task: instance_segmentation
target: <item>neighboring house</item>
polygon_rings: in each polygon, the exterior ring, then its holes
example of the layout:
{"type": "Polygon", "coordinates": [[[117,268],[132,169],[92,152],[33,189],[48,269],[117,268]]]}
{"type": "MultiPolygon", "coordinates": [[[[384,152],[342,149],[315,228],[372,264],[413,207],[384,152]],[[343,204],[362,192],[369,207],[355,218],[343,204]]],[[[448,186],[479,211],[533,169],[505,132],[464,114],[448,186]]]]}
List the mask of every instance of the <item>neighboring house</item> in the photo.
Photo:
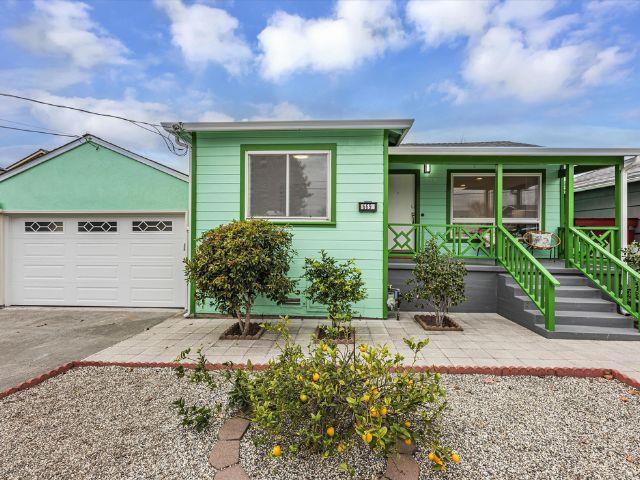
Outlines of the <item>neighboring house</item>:
{"type": "MultiPolygon", "coordinates": [[[[611,219],[615,218],[614,168],[604,168],[576,176],[575,185],[576,194],[575,199],[575,218],[606,218],[611,219]]],[[[640,218],[640,161],[628,169],[628,217],[635,219],[640,218]]],[[[635,230],[635,239],[640,241],[640,224],[635,230]]]]}
{"type": "Polygon", "coordinates": [[[50,152],[44,149],[38,149],[38,150],[15,162],[6,166],[4,170],[10,170],[24,165],[50,152]]]}
{"type": "Polygon", "coordinates": [[[10,166],[0,177],[0,305],[184,307],[187,300],[182,261],[185,255],[187,233],[185,220],[188,207],[188,179],[186,175],[91,135],[87,134],[52,151],[40,150],[10,166]]]}
{"type": "MultiPolygon", "coordinates": [[[[387,285],[403,288],[412,268],[410,258],[431,238],[442,248],[465,260],[470,274],[467,281],[467,301],[460,309],[468,311],[497,312],[549,337],[640,339],[632,320],[617,314],[613,305],[578,272],[588,275],[612,298],[640,318],[638,301],[629,305],[621,284],[632,288],[632,299],[640,296],[640,288],[628,266],[616,264],[621,240],[619,230],[609,243],[597,244],[585,232],[572,228],[574,215],[573,184],[576,171],[616,165],[616,187],[620,191],[621,170],[625,157],[640,155],[640,149],[549,148],[506,142],[471,144],[401,144],[413,120],[392,120],[178,123],[163,123],[165,129],[192,144],[190,167],[190,250],[204,231],[235,219],[263,218],[292,227],[296,254],[290,275],[300,280],[304,257],[317,257],[322,249],[340,260],[354,258],[362,272],[368,296],[356,307],[363,317],[387,318],[387,285]],[[561,234],[562,248],[536,253],[539,258],[563,255],[565,260],[547,268],[522,246],[520,239],[525,232],[541,230],[561,234]],[[601,279],[593,272],[597,261],[608,262],[614,274],[601,279]]],[[[325,311],[297,293],[282,307],[262,299],[253,311],[259,314],[317,316],[325,311]]],[[[196,305],[191,291],[189,307],[190,313],[212,313],[210,305],[196,305]]],[[[617,217],[626,198],[618,194],[617,217]]],[[[548,235],[538,241],[550,241],[548,235]]]]}

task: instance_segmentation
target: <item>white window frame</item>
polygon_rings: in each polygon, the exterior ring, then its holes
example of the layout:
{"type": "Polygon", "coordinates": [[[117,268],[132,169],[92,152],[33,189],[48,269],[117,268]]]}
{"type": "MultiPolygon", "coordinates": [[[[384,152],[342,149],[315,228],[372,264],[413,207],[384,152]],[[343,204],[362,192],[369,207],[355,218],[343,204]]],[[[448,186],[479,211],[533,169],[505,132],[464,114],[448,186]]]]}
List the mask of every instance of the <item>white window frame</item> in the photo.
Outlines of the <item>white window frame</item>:
{"type": "MultiPolygon", "coordinates": [[[[476,172],[470,171],[468,172],[459,172],[451,173],[451,178],[450,183],[451,187],[450,192],[450,209],[449,216],[451,224],[480,224],[495,225],[495,214],[493,218],[484,217],[455,219],[454,214],[454,177],[459,176],[465,177],[474,176],[495,177],[495,173],[489,172],[476,172]]],[[[502,177],[515,177],[519,176],[526,177],[538,177],[539,181],[539,188],[538,213],[537,218],[526,217],[518,218],[507,218],[503,217],[502,221],[503,225],[516,224],[525,224],[538,225],[538,229],[542,224],[542,206],[543,200],[542,196],[544,191],[543,184],[543,175],[539,172],[524,172],[514,172],[504,173],[502,177]]]]}
{"type": "Polygon", "coordinates": [[[252,218],[283,222],[331,222],[333,193],[332,176],[332,154],[331,150],[252,150],[245,152],[245,170],[244,215],[247,219],[252,218]],[[291,155],[311,155],[313,154],[322,154],[326,155],[327,167],[327,200],[326,209],[327,215],[322,217],[309,217],[289,216],[289,197],[290,193],[289,182],[289,169],[290,162],[288,157],[291,155]],[[286,215],[277,217],[271,216],[254,216],[250,215],[251,172],[250,167],[250,155],[287,155],[286,168],[285,193],[285,207],[286,215]]]}

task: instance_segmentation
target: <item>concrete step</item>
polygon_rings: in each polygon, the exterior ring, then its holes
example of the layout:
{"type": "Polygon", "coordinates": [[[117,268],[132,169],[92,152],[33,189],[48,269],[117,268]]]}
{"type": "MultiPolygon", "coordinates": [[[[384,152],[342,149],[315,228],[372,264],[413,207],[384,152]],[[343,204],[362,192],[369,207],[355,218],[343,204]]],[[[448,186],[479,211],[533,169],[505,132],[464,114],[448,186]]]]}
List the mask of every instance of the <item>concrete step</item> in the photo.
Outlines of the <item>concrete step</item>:
{"type": "MultiPolygon", "coordinates": [[[[568,275],[558,275],[554,277],[559,281],[561,286],[592,286],[590,282],[587,278],[582,276],[568,275]]],[[[503,274],[499,277],[504,280],[506,285],[517,285],[517,283],[513,277],[508,274],[503,274]]]]}
{"type": "MultiPolygon", "coordinates": [[[[556,296],[556,311],[566,311],[599,312],[616,313],[616,304],[598,297],[584,298],[577,298],[556,296]]],[[[523,308],[526,309],[532,309],[536,308],[535,305],[527,295],[515,295],[514,298],[524,303],[523,308]]]]}
{"type": "Polygon", "coordinates": [[[566,297],[574,299],[597,298],[602,300],[602,295],[600,290],[590,286],[584,285],[571,285],[569,286],[565,285],[561,285],[556,287],[556,298],[566,297]]]}
{"type": "MultiPolygon", "coordinates": [[[[571,310],[556,310],[555,319],[557,325],[568,325],[590,327],[611,327],[609,328],[633,329],[633,318],[618,314],[614,312],[602,312],[571,310]]],[[[524,312],[529,316],[535,317],[534,323],[540,323],[544,324],[544,318],[541,312],[536,309],[528,309],[524,312]]]]}
{"type": "Polygon", "coordinates": [[[640,341],[640,333],[637,329],[629,328],[618,328],[593,326],[561,325],[556,325],[555,331],[551,332],[547,331],[542,324],[534,324],[534,330],[547,338],[566,339],[589,340],[633,341],[640,341]]]}

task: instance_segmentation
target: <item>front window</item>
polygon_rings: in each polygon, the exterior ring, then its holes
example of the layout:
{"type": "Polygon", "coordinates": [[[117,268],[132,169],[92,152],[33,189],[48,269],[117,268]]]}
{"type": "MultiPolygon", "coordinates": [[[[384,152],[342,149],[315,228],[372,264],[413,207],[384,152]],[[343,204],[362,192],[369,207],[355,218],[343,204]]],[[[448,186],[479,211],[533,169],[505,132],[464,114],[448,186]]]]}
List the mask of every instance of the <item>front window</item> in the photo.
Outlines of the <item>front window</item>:
{"type": "Polygon", "coordinates": [[[247,182],[246,189],[246,217],[290,220],[329,220],[331,191],[330,192],[331,165],[330,152],[322,151],[299,151],[297,152],[248,152],[246,159],[247,182]]]}
{"type": "MultiPolygon", "coordinates": [[[[541,193],[542,175],[527,173],[506,173],[503,178],[503,224],[514,235],[520,237],[528,230],[540,230],[541,220],[541,193]]],[[[478,224],[494,224],[494,197],[495,175],[491,173],[466,174],[452,174],[451,218],[453,223],[478,224]]]]}

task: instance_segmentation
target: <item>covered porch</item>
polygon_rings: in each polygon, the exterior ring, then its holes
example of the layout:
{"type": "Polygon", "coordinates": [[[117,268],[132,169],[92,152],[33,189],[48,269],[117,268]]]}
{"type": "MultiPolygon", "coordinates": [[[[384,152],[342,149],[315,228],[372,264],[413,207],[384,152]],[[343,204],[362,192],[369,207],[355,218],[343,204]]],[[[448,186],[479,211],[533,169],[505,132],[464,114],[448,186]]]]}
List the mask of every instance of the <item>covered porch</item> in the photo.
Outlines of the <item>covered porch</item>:
{"type": "Polygon", "coordinates": [[[552,333],[556,327],[555,289],[561,284],[552,272],[574,272],[587,278],[605,295],[635,318],[639,318],[640,276],[621,260],[622,250],[628,243],[627,220],[627,170],[637,160],[640,149],[551,148],[527,146],[464,146],[406,145],[389,148],[388,212],[386,230],[386,254],[393,264],[409,260],[431,240],[435,240],[440,249],[465,260],[472,271],[483,265],[497,267],[511,276],[544,317],[544,328],[552,333]],[[574,178],[577,173],[614,165],[616,173],[616,226],[575,227],[574,219],[574,178]]]}

